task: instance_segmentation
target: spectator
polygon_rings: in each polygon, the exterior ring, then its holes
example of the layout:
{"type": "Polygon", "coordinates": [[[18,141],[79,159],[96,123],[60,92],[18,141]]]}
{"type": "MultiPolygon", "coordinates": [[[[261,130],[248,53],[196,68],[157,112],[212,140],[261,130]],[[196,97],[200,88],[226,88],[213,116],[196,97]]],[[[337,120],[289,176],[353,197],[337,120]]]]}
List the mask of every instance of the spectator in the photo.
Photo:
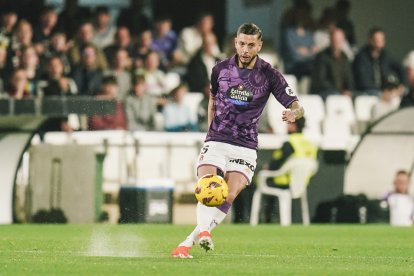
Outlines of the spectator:
{"type": "Polygon", "coordinates": [[[103,75],[102,70],[98,68],[97,63],[97,51],[95,46],[91,44],[86,44],[83,48],[81,52],[81,64],[73,69],[72,76],[77,86],[80,95],[96,95],[100,88],[103,75]]]}
{"type": "Polygon", "coordinates": [[[138,37],[138,36],[142,31],[151,29],[152,23],[149,17],[145,14],[143,10],[144,6],[144,0],[130,0],[129,7],[125,8],[121,10],[118,16],[117,22],[117,26],[119,27],[123,26],[128,28],[131,34],[134,38],[138,37]]]}
{"type": "Polygon", "coordinates": [[[197,113],[198,124],[200,131],[205,132],[209,131],[208,130],[208,105],[210,97],[210,82],[206,82],[203,87],[203,97],[198,106],[197,113]]]}
{"type": "MultiPolygon", "coordinates": [[[[272,158],[269,163],[264,166],[264,169],[275,170],[279,169],[291,158],[308,158],[317,159],[317,155],[318,149],[316,145],[304,136],[302,132],[305,126],[305,118],[303,117],[288,125],[288,141],[285,142],[280,149],[275,150],[272,155],[272,158]]],[[[289,189],[289,175],[283,175],[276,177],[267,179],[267,185],[271,187],[277,187],[281,189],[289,189]]],[[[265,222],[271,222],[275,201],[275,196],[265,196],[265,222]]],[[[310,181],[311,176],[309,176],[310,181]]]]}
{"type": "Polygon", "coordinates": [[[154,130],[155,124],[155,117],[157,110],[157,106],[156,99],[152,96],[146,93],[146,86],[144,77],[140,76],[134,78],[132,89],[132,93],[127,96],[125,103],[126,113],[128,121],[128,127],[130,131],[149,131],[154,130]]]}
{"type": "Polygon", "coordinates": [[[168,17],[163,16],[156,18],[154,23],[155,27],[153,34],[153,40],[151,45],[151,49],[158,52],[160,54],[162,67],[168,69],[166,68],[171,68],[175,66],[176,62],[176,51],[178,42],[177,35],[173,29],[172,31],[172,20],[168,17]]]}
{"type": "MultiPolygon", "coordinates": [[[[314,35],[315,44],[318,50],[321,51],[330,46],[330,32],[338,27],[336,27],[337,22],[335,10],[334,8],[328,7],[323,10],[321,18],[319,20],[319,27],[315,30],[314,35]]],[[[353,60],[354,54],[352,49],[345,37],[344,37],[341,50],[345,53],[349,60],[353,60]]]]}
{"type": "Polygon", "coordinates": [[[104,48],[104,53],[106,58],[109,63],[110,67],[113,67],[113,63],[116,52],[120,49],[125,49],[128,53],[128,54],[131,58],[133,55],[133,46],[131,42],[131,37],[128,28],[124,27],[118,27],[115,33],[114,42],[114,43],[104,48]]]}
{"type": "Polygon", "coordinates": [[[99,6],[95,8],[94,21],[94,33],[93,42],[98,48],[103,49],[113,43],[114,37],[116,30],[115,26],[111,23],[111,16],[109,10],[106,6],[99,6]]]}
{"type": "Polygon", "coordinates": [[[62,60],[61,60],[59,56],[53,56],[48,59],[47,64],[47,79],[39,82],[38,88],[39,90],[39,95],[46,96],[64,96],[75,95],[78,93],[76,84],[74,80],[65,76],[64,71],[64,64],[62,60]]]}
{"type": "MultiPolygon", "coordinates": [[[[135,47],[134,47],[132,55],[134,62],[134,67],[135,69],[139,69],[144,67],[144,64],[148,54],[153,51],[152,50],[152,41],[153,43],[152,32],[149,30],[145,30],[139,34],[138,40],[135,47]]],[[[161,66],[161,62],[160,64],[157,66],[161,66]]]]}
{"type": "Polygon", "coordinates": [[[103,79],[101,89],[96,98],[107,100],[112,100],[116,102],[116,106],[114,114],[108,115],[94,115],[89,117],[88,120],[89,130],[115,130],[119,129],[126,130],[127,128],[127,124],[124,107],[122,102],[118,100],[118,86],[116,80],[113,76],[108,76],[103,79]]]}
{"type": "MultiPolygon", "coordinates": [[[[204,13],[198,16],[196,24],[193,26],[187,27],[182,30],[179,35],[178,49],[177,58],[181,64],[187,64],[190,60],[202,46],[202,40],[204,35],[212,33],[214,34],[213,30],[214,24],[214,19],[212,15],[208,13],[204,13]]],[[[220,53],[220,49],[217,43],[213,52],[217,57],[220,53]]]]}
{"type": "Polygon", "coordinates": [[[27,20],[21,19],[17,25],[15,34],[12,40],[11,47],[8,52],[8,61],[10,65],[15,68],[21,65],[19,63],[23,48],[30,46],[32,46],[32,41],[33,33],[31,24],[27,20]]]}
{"type": "Polygon", "coordinates": [[[361,49],[356,56],[353,65],[353,69],[356,88],[360,93],[374,95],[379,95],[381,88],[383,85],[382,80],[384,80],[390,75],[396,75],[404,84],[404,79],[402,71],[402,68],[399,63],[394,61],[385,49],[385,32],[380,28],[374,27],[369,32],[369,43],[361,49]]]}
{"type": "Polygon", "coordinates": [[[8,47],[11,43],[11,39],[15,30],[17,21],[18,20],[18,16],[16,11],[12,9],[7,9],[2,11],[1,16],[0,41],[1,40],[1,45],[5,45],[8,47]]]}
{"type": "Polygon", "coordinates": [[[119,100],[124,101],[127,95],[131,89],[131,73],[129,70],[131,62],[128,53],[125,49],[118,49],[114,58],[113,66],[110,70],[106,71],[106,75],[113,75],[116,79],[118,84],[119,90],[118,97],[119,95],[119,100]]]}
{"type": "Polygon", "coordinates": [[[375,121],[384,116],[397,109],[399,105],[400,101],[400,92],[399,92],[401,88],[399,80],[393,75],[389,75],[383,83],[382,92],[380,96],[379,100],[376,104],[372,106],[371,113],[371,121],[375,121]]]}
{"type": "Polygon", "coordinates": [[[318,50],[314,42],[313,21],[310,12],[310,8],[306,5],[304,6],[299,6],[295,11],[294,18],[294,22],[292,26],[286,28],[283,35],[284,41],[281,42],[284,43],[285,54],[284,52],[285,69],[286,73],[295,75],[299,82],[304,77],[309,77],[312,69],[312,64],[315,54],[318,50]]]}
{"type": "Polygon", "coordinates": [[[4,84],[7,79],[8,75],[7,64],[7,48],[5,45],[1,45],[0,43],[0,93],[3,93],[4,89],[4,84]]]}
{"type": "Polygon", "coordinates": [[[47,63],[47,60],[53,56],[58,56],[64,64],[64,74],[68,76],[71,72],[71,66],[68,55],[67,56],[68,46],[65,32],[59,31],[55,31],[52,35],[49,43],[44,52],[40,57],[41,71],[47,71],[45,64],[47,63]]]}
{"type": "Polygon", "coordinates": [[[351,48],[355,48],[357,44],[354,27],[353,21],[349,18],[349,14],[351,9],[351,4],[349,0],[337,0],[336,4],[335,5],[336,15],[336,19],[337,21],[336,26],[344,31],[346,39],[349,43],[351,47],[351,48]]]}
{"type": "Polygon", "coordinates": [[[32,95],[28,89],[28,82],[25,70],[20,68],[16,68],[12,73],[10,77],[9,82],[7,86],[7,95],[11,98],[17,100],[23,99],[32,98],[32,95]]]}
{"type": "Polygon", "coordinates": [[[406,170],[400,170],[396,172],[393,184],[394,188],[393,192],[387,195],[385,199],[386,199],[389,205],[390,213],[390,224],[393,226],[407,226],[409,227],[413,225],[414,213],[414,203],[413,198],[409,195],[410,175],[406,170]]]}
{"type": "Polygon", "coordinates": [[[165,104],[163,111],[164,125],[164,129],[169,132],[174,132],[193,131],[197,130],[196,124],[192,121],[191,116],[191,112],[188,106],[184,105],[183,102],[185,96],[188,92],[187,88],[183,85],[179,85],[171,91],[170,95],[170,101],[165,104]]]}
{"type": "Polygon", "coordinates": [[[100,49],[92,42],[94,33],[93,32],[93,26],[91,22],[86,21],[80,25],[76,38],[71,48],[69,48],[68,53],[69,58],[72,65],[79,65],[81,58],[81,49],[87,44],[91,44],[95,46],[97,57],[97,67],[102,70],[107,70],[108,66],[106,58],[102,50],[100,49]]]}
{"type": "Polygon", "coordinates": [[[37,92],[37,88],[38,82],[40,79],[40,73],[39,58],[34,47],[35,46],[27,46],[22,49],[22,51],[21,58],[19,63],[21,68],[25,70],[28,83],[28,90],[31,95],[36,96],[37,92]]]}
{"type": "Polygon", "coordinates": [[[65,30],[68,40],[73,39],[75,35],[78,30],[81,23],[87,21],[85,20],[90,20],[92,14],[89,8],[79,6],[78,0],[65,0],[64,9],[59,13],[58,20],[58,29],[65,30]]]}
{"type": "Polygon", "coordinates": [[[215,35],[212,33],[206,33],[203,37],[202,47],[197,52],[191,59],[187,67],[187,73],[186,78],[189,88],[191,92],[202,92],[204,88],[204,84],[210,81],[210,77],[212,69],[219,59],[215,54],[215,50],[217,43],[215,35]]]}
{"type": "Polygon", "coordinates": [[[144,76],[146,83],[147,90],[146,91],[150,94],[154,96],[161,96],[166,95],[165,74],[159,67],[160,63],[159,56],[157,52],[152,51],[147,54],[145,61],[144,67],[135,71],[135,75],[139,75],[144,76]]]}
{"type": "Polygon", "coordinates": [[[400,108],[408,107],[410,106],[414,106],[414,51],[411,51],[404,60],[403,64],[405,68],[407,77],[408,89],[407,93],[402,97],[402,99],[400,103],[400,108]]]}
{"type": "Polygon", "coordinates": [[[354,85],[353,77],[350,63],[345,53],[342,51],[345,38],[342,29],[332,29],[330,32],[330,43],[329,47],[317,54],[314,64],[314,69],[312,73],[312,86],[311,90],[313,94],[320,94],[325,100],[328,95],[335,94],[340,94],[352,97],[353,93],[354,85]]]}
{"type": "Polygon", "coordinates": [[[45,7],[40,16],[40,24],[39,24],[34,27],[33,36],[33,42],[40,45],[41,49],[40,53],[43,53],[44,48],[48,46],[49,41],[57,24],[58,19],[58,15],[54,8],[50,6],[46,6],[48,7],[45,7]]]}

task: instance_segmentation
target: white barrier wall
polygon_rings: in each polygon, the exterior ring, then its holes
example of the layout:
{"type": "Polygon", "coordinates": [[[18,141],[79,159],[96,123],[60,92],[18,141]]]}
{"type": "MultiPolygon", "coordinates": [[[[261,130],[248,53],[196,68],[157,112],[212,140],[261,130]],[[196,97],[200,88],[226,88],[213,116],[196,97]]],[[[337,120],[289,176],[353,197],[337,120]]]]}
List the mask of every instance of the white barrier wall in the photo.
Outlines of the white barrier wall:
{"type": "MultiPolygon", "coordinates": [[[[377,123],[362,139],[360,143],[354,152],[345,172],[344,187],[345,194],[356,194],[363,193],[372,198],[382,198],[393,189],[393,182],[396,171],[403,169],[411,172],[414,168],[414,124],[411,122],[414,117],[414,108],[405,108],[389,115],[377,123]]],[[[414,194],[414,177],[411,178],[411,194],[414,194]]]]}
{"type": "Polygon", "coordinates": [[[9,224],[13,222],[13,216],[12,218],[13,210],[13,188],[16,174],[21,156],[22,156],[24,149],[26,145],[30,139],[31,135],[30,133],[20,133],[16,134],[11,134],[7,136],[0,140],[0,153],[2,157],[0,160],[0,224],[9,224]]]}

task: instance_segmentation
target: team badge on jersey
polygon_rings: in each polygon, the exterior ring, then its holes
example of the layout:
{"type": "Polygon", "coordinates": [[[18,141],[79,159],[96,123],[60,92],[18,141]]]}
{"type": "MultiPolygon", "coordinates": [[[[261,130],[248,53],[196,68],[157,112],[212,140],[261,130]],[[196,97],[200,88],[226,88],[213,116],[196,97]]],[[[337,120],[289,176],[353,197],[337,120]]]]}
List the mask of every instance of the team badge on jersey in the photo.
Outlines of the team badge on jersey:
{"type": "Polygon", "coordinates": [[[286,95],[287,94],[290,96],[295,96],[295,94],[293,90],[293,89],[288,86],[285,88],[286,95]]]}
{"type": "Polygon", "coordinates": [[[231,102],[235,105],[241,107],[247,107],[252,100],[253,98],[253,94],[251,91],[247,90],[245,86],[242,84],[240,84],[235,86],[231,87],[227,90],[227,95],[231,102]]]}

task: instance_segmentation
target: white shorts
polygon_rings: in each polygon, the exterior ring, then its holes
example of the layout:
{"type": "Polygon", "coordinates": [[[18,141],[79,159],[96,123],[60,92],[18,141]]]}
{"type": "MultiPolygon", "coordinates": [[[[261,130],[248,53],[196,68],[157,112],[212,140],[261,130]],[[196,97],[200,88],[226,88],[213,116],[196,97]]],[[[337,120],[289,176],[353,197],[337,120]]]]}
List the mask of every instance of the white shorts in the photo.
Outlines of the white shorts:
{"type": "Polygon", "coordinates": [[[197,164],[197,169],[202,166],[209,165],[214,166],[222,170],[225,175],[228,172],[238,172],[244,175],[248,181],[248,184],[250,184],[252,180],[256,166],[257,153],[256,150],[251,149],[220,142],[210,141],[204,144],[200,152],[197,164]]]}

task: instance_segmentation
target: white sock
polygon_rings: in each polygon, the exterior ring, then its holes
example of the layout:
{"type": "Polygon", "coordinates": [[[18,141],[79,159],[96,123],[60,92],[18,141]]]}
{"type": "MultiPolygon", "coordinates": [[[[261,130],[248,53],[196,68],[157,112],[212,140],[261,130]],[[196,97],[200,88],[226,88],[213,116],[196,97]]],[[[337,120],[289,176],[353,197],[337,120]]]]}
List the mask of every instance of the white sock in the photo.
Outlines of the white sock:
{"type": "Polygon", "coordinates": [[[223,212],[223,211],[216,207],[209,207],[202,204],[198,202],[196,211],[197,217],[197,225],[187,238],[181,243],[180,242],[179,246],[193,247],[192,246],[197,243],[198,238],[198,234],[201,232],[206,231],[210,232],[223,221],[227,214],[223,212]]]}
{"type": "Polygon", "coordinates": [[[200,232],[206,231],[210,232],[219,224],[223,221],[227,214],[222,211],[216,207],[209,207],[204,205],[198,202],[197,207],[197,224],[200,232]]]}
{"type": "Polygon", "coordinates": [[[182,246],[191,247],[197,242],[199,231],[200,233],[198,226],[196,226],[194,230],[190,233],[184,241],[179,244],[179,246],[182,246]]]}

